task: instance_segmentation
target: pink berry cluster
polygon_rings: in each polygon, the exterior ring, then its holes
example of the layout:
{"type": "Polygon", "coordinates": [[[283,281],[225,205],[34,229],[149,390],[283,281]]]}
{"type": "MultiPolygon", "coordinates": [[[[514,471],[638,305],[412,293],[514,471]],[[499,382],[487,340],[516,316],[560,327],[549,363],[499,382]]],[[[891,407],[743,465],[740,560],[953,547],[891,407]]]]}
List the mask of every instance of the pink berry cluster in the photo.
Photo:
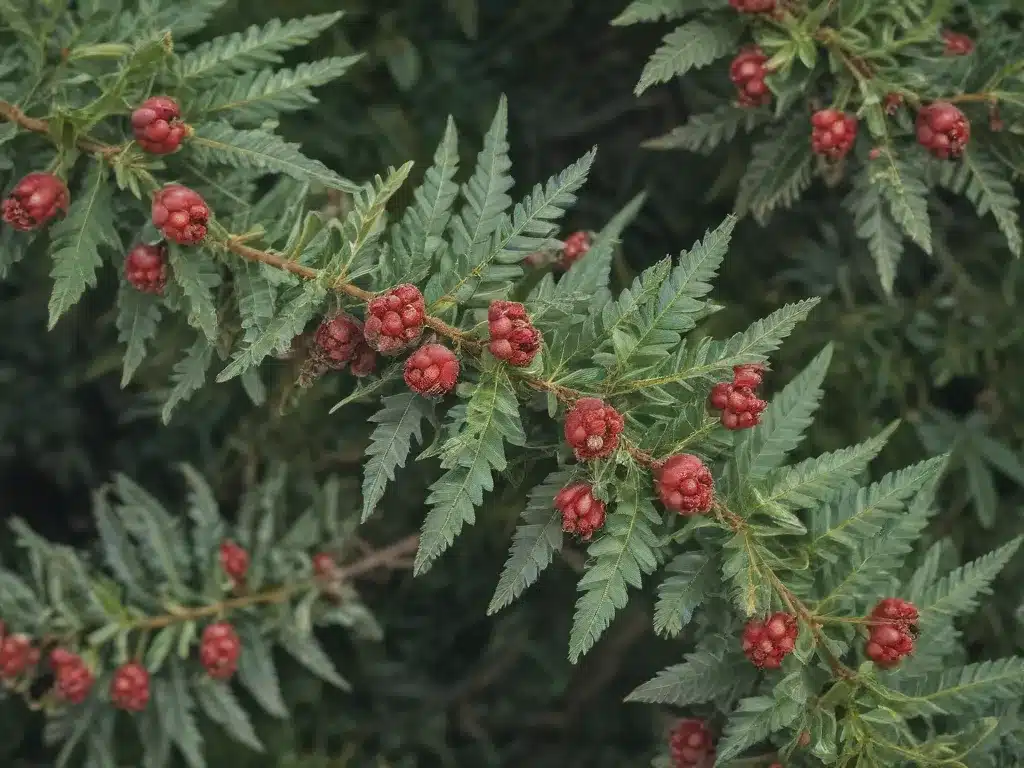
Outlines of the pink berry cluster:
{"type": "Polygon", "coordinates": [[[744,653],[753,664],[764,669],[776,669],[780,667],[783,659],[794,650],[798,632],[798,625],[795,617],[787,613],[776,612],[763,621],[755,620],[748,623],[743,631],[742,644],[744,653]]]}
{"type": "Polygon", "coordinates": [[[681,719],[672,730],[669,739],[669,748],[673,768],[710,768],[714,765],[716,756],[716,748],[710,731],[707,725],[703,720],[693,719],[681,719]]]}
{"type": "Polygon", "coordinates": [[[834,162],[846,155],[852,148],[855,142],[858,128],[858,121],[856,116],[834,109],[829,108],[815,112],[811,117],[812,132],[811,141],[813,152],[834,162]]]}
{"type": "Polygon", "coordinates": [[[720,422],[726,429],[735,430],[751,428],[759,423],[760,416],[767,406],[766,402],[758,398],[754,390],[763,382],[764,366],[755,364],[734,366],[733,381],[716,384],[711,391],[709,398],[709,404],[711,408],[720,412],[720,422]]]}
{"type": "Polygon", "coordinates": [[[737,89],[737,101],[740,106],[747,107],[755,107],[764,105],[770,102],[772,95],[765,80],[769,72],[766,66],[768,59],[760,47],[752,46],[740,52],[733,60],[730,66],[730,78],[737,89]]]}
{"type": "Polygon", "coordinates": [[[891,668],[897,666],[903,658],[913,653],[915,645],[916,625],[919,617],[917,608],[911,603],[899,598],[885,598],[875,606],[868,618],[869,637],[865,645],[865,654],[877,665],[884,668],[891,668]]]}

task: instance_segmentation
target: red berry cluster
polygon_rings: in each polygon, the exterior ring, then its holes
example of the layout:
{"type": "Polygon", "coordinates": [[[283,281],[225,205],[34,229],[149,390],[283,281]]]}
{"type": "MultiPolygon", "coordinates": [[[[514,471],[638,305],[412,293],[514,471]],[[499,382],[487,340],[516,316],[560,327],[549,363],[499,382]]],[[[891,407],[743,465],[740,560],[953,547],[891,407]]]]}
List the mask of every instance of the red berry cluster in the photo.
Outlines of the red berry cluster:
{"type": "Polygon", "coordinates": [[[952,104],[947,102],[935,102],[917,112],[916,131],[918,142],[935,156],[941,159],[957,158],[962,154],[970,138],[970,125],[964,114],[952,104]]]}
{"type": "Polygon", "coordinates": [[[740,52],[733,60],[730,66],[730,78],[738,91],[737,99],[740,106],[747,107],[756,107],[769,103],[772,95],[765,81],[768,71],[765,65],[769,59],[758,46],[752,46],[740,52]]]}
{"type": "Polygon", "coordinates": [[[831,160],[836,160],[846,155],[853,147],[857,134],[858,122],[855,116],[831,108],[817,111],[811,117],[812,129],[812,148],[814,152],[831,160]]]}
{"type": "Polygon", "coordinates": [[[704,721],[696,719],[683,719],[676,724],[671,733],[669,744],[673,768],[710,768],[715,763],[716,751],[711,734],[704,721]]]}
{"type": "Polygon", "coordinates": [[[581,461],[607,457],[617,448],[620,435],[624,427],[623,417],[616,409],[597,398],[580,398],[567,415],[564,426],[564,433],[566,441],[574,450],[576,458],[581,461]]]}
{"type": "Polygon", "coordinates": [[[235,629],[228,622],[219,622],[207,626],[202,635],[199,654],[201,663],[211,678],[218,680],[226,680],[232,677],[236,671],[241,651],[241,643],[235,629]]]}
{"type": "Polygon", "coordinates": [[[174,152],[188,133],[189,129],[187,125],[180,121],[180,108],[174,100],[165,96],[155,96],[146,100],[131,114],[131,122],[136,140],[145,151],[154,154],[166,154],[174,152]]]}
{"type": "Polygon", "coordinates": [[[115,671],[109,687],[110,698],[113,705],[117,708],[130,712],[140,712],[146,709],[150,696],[150,677],[146,667],[136,662],[130,662],[121,666],[115,671]]]}
{"type": "Polygon", "coordinates": [[[81,657],[62,648],[57,648],[50,654],[50,662],[55,674],[58,695],[64,700],[72,704],[80,704],[86,700],[93,687],[95,680],[94,676],[81,657]]]}
{"type": "Polygon", "coordinates": [[[591,238],[588,232],[584,231],[577,231],[565,239],[561,254],[560,265],[563,269],[567,269],[586,254],[591,245],[591,238]]]}
{"type": "Polygon", "coordinates": [[[20,180],[0,207],[3,221],[19,231],[31,231],[45,224],[61,212],[66,212],[69,200],[69,192],[63,181],[53,174],[36,172],[28,174],[20,180]]]}
{"type": "Polygon", "coordinates": [[[970,54],[974,49],[975,45],[974,40],[967,35],[949,30],[943,30],[942,35],[945,45],[944,54],[948,56],[961,56],[970,54]]]}
{"type": "Polygon", "coordinates": [[[125,259],[124,270],[126,281],[140,292],[159,295],[163,293],[166,285],[168,267],[167,262],[167,247],[163,244],[137,244],[128,253],[125,259]]]}
{"type": "Polygon", "coordinates": [[[748,13],[752,14],[761,13],[770,13],[776,10],[776,0],[729,0],[729,5],[741,13],[748,13]]]}
{"type": "Polygon", "coordinates": [[[541,347],[541,334],[533,325],[523,304],[516,302],[501,300],[491,301],[488,312],[489,350],[494,357],[516,367],[523,367],[529,365],[541,347]]]}
{"type": "Polygon", "coordinates": [[[865,646],[865,654],[877,665],[884,668],[894,667],[905,657],[913,652],[918,612],[914,605],[899,598],[886,598],[879,602],[868,617],[869,637],[865,646]]]}
{"type": "Polygon", "coordinates": [[[18,678],[38,663],[40,656],[39,650],[33,646],[31,639],[27,635],[16,633],[4,635],[2,625],[0,625],[0,680],[13,680],[18,678]]]}
{"type": "Polygon", "coordinates": [[[732,382],[721,382],[712,388],[709,398],[709,403],[712,408],[721,412],[720,419],[721,424],[728,429],[734,430],[751,428],[759,423],[760,417],[768,403],[758,398],[753,390],[762,383],[764,367],[760,365],[742,365],[734,367],[734,377],[732,382]]]}
{"type": "Polygon", "coordinates": [[[202,241],[206,236],[208,223],[211,213],[203,198],[195,191],[178,184],[167,184],[154,195],[151,214],[153,223],[163,234],[168,239],[183,245],[193,245],[202,241]]]}
{"type": "Polygon", "coordinates": [[[678,454],[667,459],[656,471],[656,488],[662,502],[666,508],[675,511],[684,516],[691,516],[707,512],[712,504],[714,487],[712,475],[702,461],[696,456],[688,454],[678,454]]]}
{"type": "Polygon", "coordinates": [[[232,580],[235,588],[244,586],[249,566],[249,556],[246,550],[233,541],[228,540],[223,542],[220,547],[220,561],[223,572],[232,580]]]}
{"type": "Polygon", "coordinates": [[[776,612],[763,621],[755,620],[748,623],[743,632],[742,645],[744,653],[750,661],[758,667],[768,669],[776,669],[780,667],[784,657],[793,651],[798,633],[798,625],[794,616],[783,612],[776,612]]]}
{"type": "Polygon", "coordinates": [[[564,532],[577,535],[583,541],[589,540],[595,532],[603,526],[605,519],[605,504],[594,496],[592,486],[586,483],[575,483],[560,490],[554,500],[554,506],[562,514],[562,528],[564,532]]]}
{"type": "Polygon", "coordinates": [[[371,348],[385,355],[394,354],[418,340],[422,334],[426,312],[423,295],[417,287],[411,284],[401,284],[370,300],[367,306],[367,315],[364,328],[365,339],[371,348]]]}
{"type": "Polygon", "coordinates": [[[440,344],[425,344],[407,358],[404,369],[404,379],[408,387],[413,391],[426,396],[438,396],[446,394],[454,388],[459,376],[460,364],[453,351],[440,344]]]}
{"type": "Polygon", "coordinates": [[[351,363],[353,373],[359,376],[371,372],[375,366],[376,355],[366,342],[362,323],[348,314],[340,313],[322,322],[315,333],[315,345],[317,361],[335,370],[341,370],[351,363]],[[360,374],[357,363],[369,357],[370,369],[366,373],[360,374]]]}

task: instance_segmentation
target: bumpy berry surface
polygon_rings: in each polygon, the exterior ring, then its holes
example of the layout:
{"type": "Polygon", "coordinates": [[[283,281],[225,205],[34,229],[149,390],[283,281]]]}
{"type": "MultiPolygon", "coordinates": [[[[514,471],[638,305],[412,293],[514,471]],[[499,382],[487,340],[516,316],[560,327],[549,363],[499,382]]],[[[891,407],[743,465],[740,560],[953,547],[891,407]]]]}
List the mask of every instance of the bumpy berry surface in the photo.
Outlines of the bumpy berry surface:
{"type": "Polygon", "coordinates": [[[742,645],[744,653],[750,661],[760,668],[773,669],[779,668],[785,656],[793,651],[798,633],[798,625],[794,616],[778,611],[763,621],[755,620],[748,623],[743,632],[742,645]]]}
{"type": "Polygon", "coordinates": [[[350,370],[353,375],[359,378],[371,375],[376,370],[377,358],[376,352],[364,341],[357,346],[350,365],[350,370]]]}
{"type": "Polygon", "coordinates": [[[916,133],[918,142],[936,157],[946,159],[959,157],[967,145],[970,137],[970,123],[964,114],[953,104],[946,102],[936,102],[919,110],[916,121],[916,133]]]}
{"type": "Polygon", "coordinates": [[[219,680],[226,680],[233,676],[236,670],[241,652],[241,643],[235,630],[228,622],[220,622],[206,626],[201,639],[200,648],[200,660],[210,677],[219,680]]]}
{"type": "Polygon", "coordinates": [[[29,173],[20,180],[0,206],[3,221],[19,231],[31,231],[45,224],[61,212],[66,212],[69,200],[69,192],[63,181],[51,173],[29,173]]]}
{"type": "Polygon", "coordinates": [[[560,490],[554,500],[554,506],[562,514],[562,527],[564,532],[577,535],[584,540],[589,540],[595,531],[601,528],[605,521],[605,503],[594,497],[592,486],[586,483],[575,483],[560,490]]]}
{"type": "Polygon", "coordinates": [[[488,310],[489,350],[494,357],[517,367],[523,367],[531,362],[540,348],[541,334],[533,325],[525,308],[521,303],[501,300],[492,301],[488,310]]]}
{"type": "Polygon", "coordinates": [[[761,364],[747,364],[733,367],[733,384],[738,387],[756,388],[762,384],[764,375],[766,370],[765,366],[761,364]]]}
{"type": "Polygon", "coordinates": [[[404,369],[404,379],[408,387],[415,392],[428,396],[438,396],[450,392],[456,385],[460,369],[460,364],[453,351],[440,344],[426,344],[417,349],[406,361],[404,369]]]}
{"type": "Polygon", "coordinates": [[[176,101],[166,96],[150,97],[132,113],[131,121],[135,138],[139,145],[146,151],[153,154],[167,154],[175,151],[180,145],[188,131],[186,124],[180,121],[180,109],[176,101]]]}
{"type": "Polygon", "coordinates": [[[814,113],[811,118],[812,126],[812,148],[815,153],[832,160],[838,159],[847,154],[854,145],[858,127],[857,117],[832,109],[825,109],[814,113]]]}
{"type": "Polygon", "coordinates": [[[567,269],[586,254],[591,245],[591,238],[588,232],[582,231],[578,231],[573,233],[565,239],[561,255],[560,264],[562,268],[567,269]]]}
{"type": "Polygon", "coordinates": [[[58,648],[51,653],[50,660],[55,673],[57,691],[60,697],[72,704],[79,704],[85,701],[92,689],[95,679],[92,673],[80,657],[63,649],[58,648]]]}
{"type": "Polygon", "coordinates": [[[315,336],[315,343],[322,359],[326,365],[337,370],[343,369],[353,358],[360,345],[364,343],[363,326],[357,319],[345,313],[341,313],[331,318],[324,320],[317,329],[315,336]]]}
{"type": "Polygon", "coordinates": [[[154,195],[151,214],[153,223],[163,234],[168,239],[183,245],[193,245],[202,241],[207,233],[207,226],[210,216],[210,209],[200,195],[193,190],[178,184],[167,184],[154,195]]]}
{"type": "Polygon", "coordinates": [[[914,605],[899,598],[886,598],[879,602],[869,616],[869,637],[865,645],[865,655],[883,669],[897,666],[903,658],[914,652],[915,625],[918,618],[918,611],[914,605]]]}
{"type": "Polygon", "coordinates": [[[245,549],[232,541],[224,541],[220,548],[220,561],[223,571],[237,585],[244,584],[249,565],[249,556],[245,549]]]}
{"type": "Polygon", "coordinates": [[[688,454],[681,454],[670,457],[656,472],[656,486],[660,499],[667,509],[676,511],[685,516],[690,516],[703,513],[709,510],[712,504],[714,487],[711,473],[698,457],[688,454]]]}
{"type": "Polygon", "coordinates": [[[364,329],[364,336],[369,346],[382,354],[393,354],[417,341],[422,333],[426,311],[424,299],[419,289],[412,284],[402,284],[369,301],[364,329]]]}
{"type": "Polygon", "coordinates": [[[0,679],[10,680],[19,677],[39,661],[39,651],[34,647],[30,638],[23,634],[13,633],[5,636],[0,644],[0,679]]]}
{"type": "Polygon", "coordinates": [[[737,100],[740,105],[746,107],[754,107],[763,105],[770,102],[772,95],[765,81],[768,72],[765,66],[768,58],[759,47],[754,46],[741,51],[733,60],[730,66],[730,79],[736,87],[738,92],[737,100]]]}
{"type": "Polygon", "coordinates": [[[683,719],[672,729],[669,744],[673,768],[711,768],[715,761],[716,752],[711,735],[704,721],[695,719],[683,719]]]}
{"type": "Polygon", "coordinates": [[[137,244],[126,254],[124,269],[126,280],[137,290],[141,292],[159,295],[163,293],[167,279],[167,247],[162,244],[137,244]]]}
{"type": "Polygon", "coordinates": [[[620,435],[624,427],[623,416],[615,409],[598,398],[580,398],[568,413],[564,426],[564,433],[567,443],[573,448],[576,458],[583,461],[609,456],[618,446],[620,435]]]}
{"type": "Polygon", "coordinates": [[[150,696],[150,676],[145,667],[132,661],[123,665],[116,670],[111,681],[109,690],[111,702],[116,708],[131,712],[140,712],[146,709],[150,696]]]}
{"type": "Polygon", "coordinates": [[[974,49],[975,45],[974,40],[967,35],[949,30],[943,30],[942,35],[945,45],[944,53],[948,56],[961,56],[970,54],[974,49]]]}
{"type": "Polygon", "coordinates": [[[776,0],[729,0],[729,3],[733,8],[742,13],[770,13],[774,11],[776,7],[776,0]]]}

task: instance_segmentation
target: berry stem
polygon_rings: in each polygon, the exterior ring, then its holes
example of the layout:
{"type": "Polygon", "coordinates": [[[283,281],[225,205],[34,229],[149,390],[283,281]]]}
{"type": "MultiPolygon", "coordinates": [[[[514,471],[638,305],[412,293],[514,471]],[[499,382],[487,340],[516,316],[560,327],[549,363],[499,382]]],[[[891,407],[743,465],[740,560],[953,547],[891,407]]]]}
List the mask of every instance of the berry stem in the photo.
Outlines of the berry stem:
{"type": "MultiPolygon", "coordinates": [[[[49,134],[49,122],[43,119],[29,117],[17,106],[8,102],[0,100],[0,118],[17,125],[28,131],[44,134],[49,134]]],[[[102,143],[87,136],[81,136],[77,142],[77,146],[82,150],[89,153],[101,155],[105,158],[121,152],[121,147],[102,143]]]]}

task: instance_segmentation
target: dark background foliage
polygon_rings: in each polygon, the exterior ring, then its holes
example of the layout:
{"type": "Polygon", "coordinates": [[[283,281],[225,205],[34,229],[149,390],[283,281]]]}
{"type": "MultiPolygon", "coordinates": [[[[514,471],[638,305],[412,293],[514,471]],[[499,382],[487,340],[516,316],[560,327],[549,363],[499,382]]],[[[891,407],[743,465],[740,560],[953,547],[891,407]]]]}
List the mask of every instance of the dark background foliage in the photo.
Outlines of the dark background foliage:
{"type": "MultiPolygon", "coordinates": [[[[246,24],[344,7],[349,16],[314,44],[313,56],[365,51],[368,55],[342,84],[319,90],[320,107],[284,125],[284,133],[349,178],[362,178],[410,158],[426,166],[450,112],[459,124],[467,154],[472,153],[501,93],[509,95],[514,166],[520,193],[598,144],[598,163],[565,229],[598,228],[635,193],[647,190],[647,204],[626,237],[615,275],[620,285],[658,258],[686,247],[727,213],[748,147],[736,143],[709,156],[653,153],[638,146],[707,107],[709,93],[725,93],[724,61],[694,79],[632,95],[646,57],[666,30],[656,25],[614,29],[607,23],[622,10],[623,0],[430,0],[236,0],[205,34],[212,36],[246,24]]],[[[882,459],[888,469],[952,447],[956,458],[934,536],[949,536],[961,561],[979,555],[1021,529],[1024,344],[1019,302],[1024,276],[994,229],[958,200],[935,201],[936,257],[909,249],[900,270],[895,299],[884,299],[868,256],[838,215],[839,199],[820,181],[802,203],[762,226],[743,221],[716,290],[715,332],[732,332],[790,299],[816,293],[826,299],[773,362],[781,382],[830,339],[837,345],[826,402],[804,451],[830,450],[863,439],[895,417],[907,420],[882,459]]],[[[499,489],[476,527],[421,581],[399,574],[364,590],[386,633],[384,644],[336,642],[333,657],[356,686],[353,695],[294,684],[295,720],[260,725],[282,749],[334,758],[307,766],[614,766],[642,764],[664,726],[647,707],[620,703],[626,692],[680,654],[679,646],[651,637],[650,604],[638,595],[591,655],[575,669],[564,658],[579,559],[564,558],[519,605],[494,618],[483,617],[522,501],[513,481],[499,489]]],[[[295,371],[284,361],[268,380],[268,404],[256,408],[235,384],[206,388],[162,428],[152,390],[164,387],[178,349],[153,354],[130,389],[119,388],[120,353],[112,320],[95,309],[110,304],[111,280],[52,332],[44,332],[48,263],[40,253],[15,267],[0,288],[0,515],[22,517],[46,536],[85,546],[90,541],[89,494],[115,471],[125,472],[172,501],[182,493],[173,464],[186,459],[206,474],[229,510],[246,482],[278,459],[288,459],[296,489],[336,472],[355,490],[372,406],[355,403],[326,419],[323,413],[354,384],[345,374],[323,383],[281,415],[277,407],[295,371]]],[[[1011,653],[1024,642],[1013,590],[976,617],[966,636],[988,657],[1011,653]]],[[[418,528],[424,488],[414,476],[386,496],[382,511],[361,535],[382,544],[418,528]]],[[[43,761],[37,722],[13,702],[0,702],[0,760],[43,761]]],[[[211,733],[209,743],[239,767],[276,765],[273,759],[244,755],[211,733]]],[[[540,476],[543,467],[512,467],[515,480],[540,476]]],[[[1003,578],[1019,584],[1020,560],[1003,578]]]]}

